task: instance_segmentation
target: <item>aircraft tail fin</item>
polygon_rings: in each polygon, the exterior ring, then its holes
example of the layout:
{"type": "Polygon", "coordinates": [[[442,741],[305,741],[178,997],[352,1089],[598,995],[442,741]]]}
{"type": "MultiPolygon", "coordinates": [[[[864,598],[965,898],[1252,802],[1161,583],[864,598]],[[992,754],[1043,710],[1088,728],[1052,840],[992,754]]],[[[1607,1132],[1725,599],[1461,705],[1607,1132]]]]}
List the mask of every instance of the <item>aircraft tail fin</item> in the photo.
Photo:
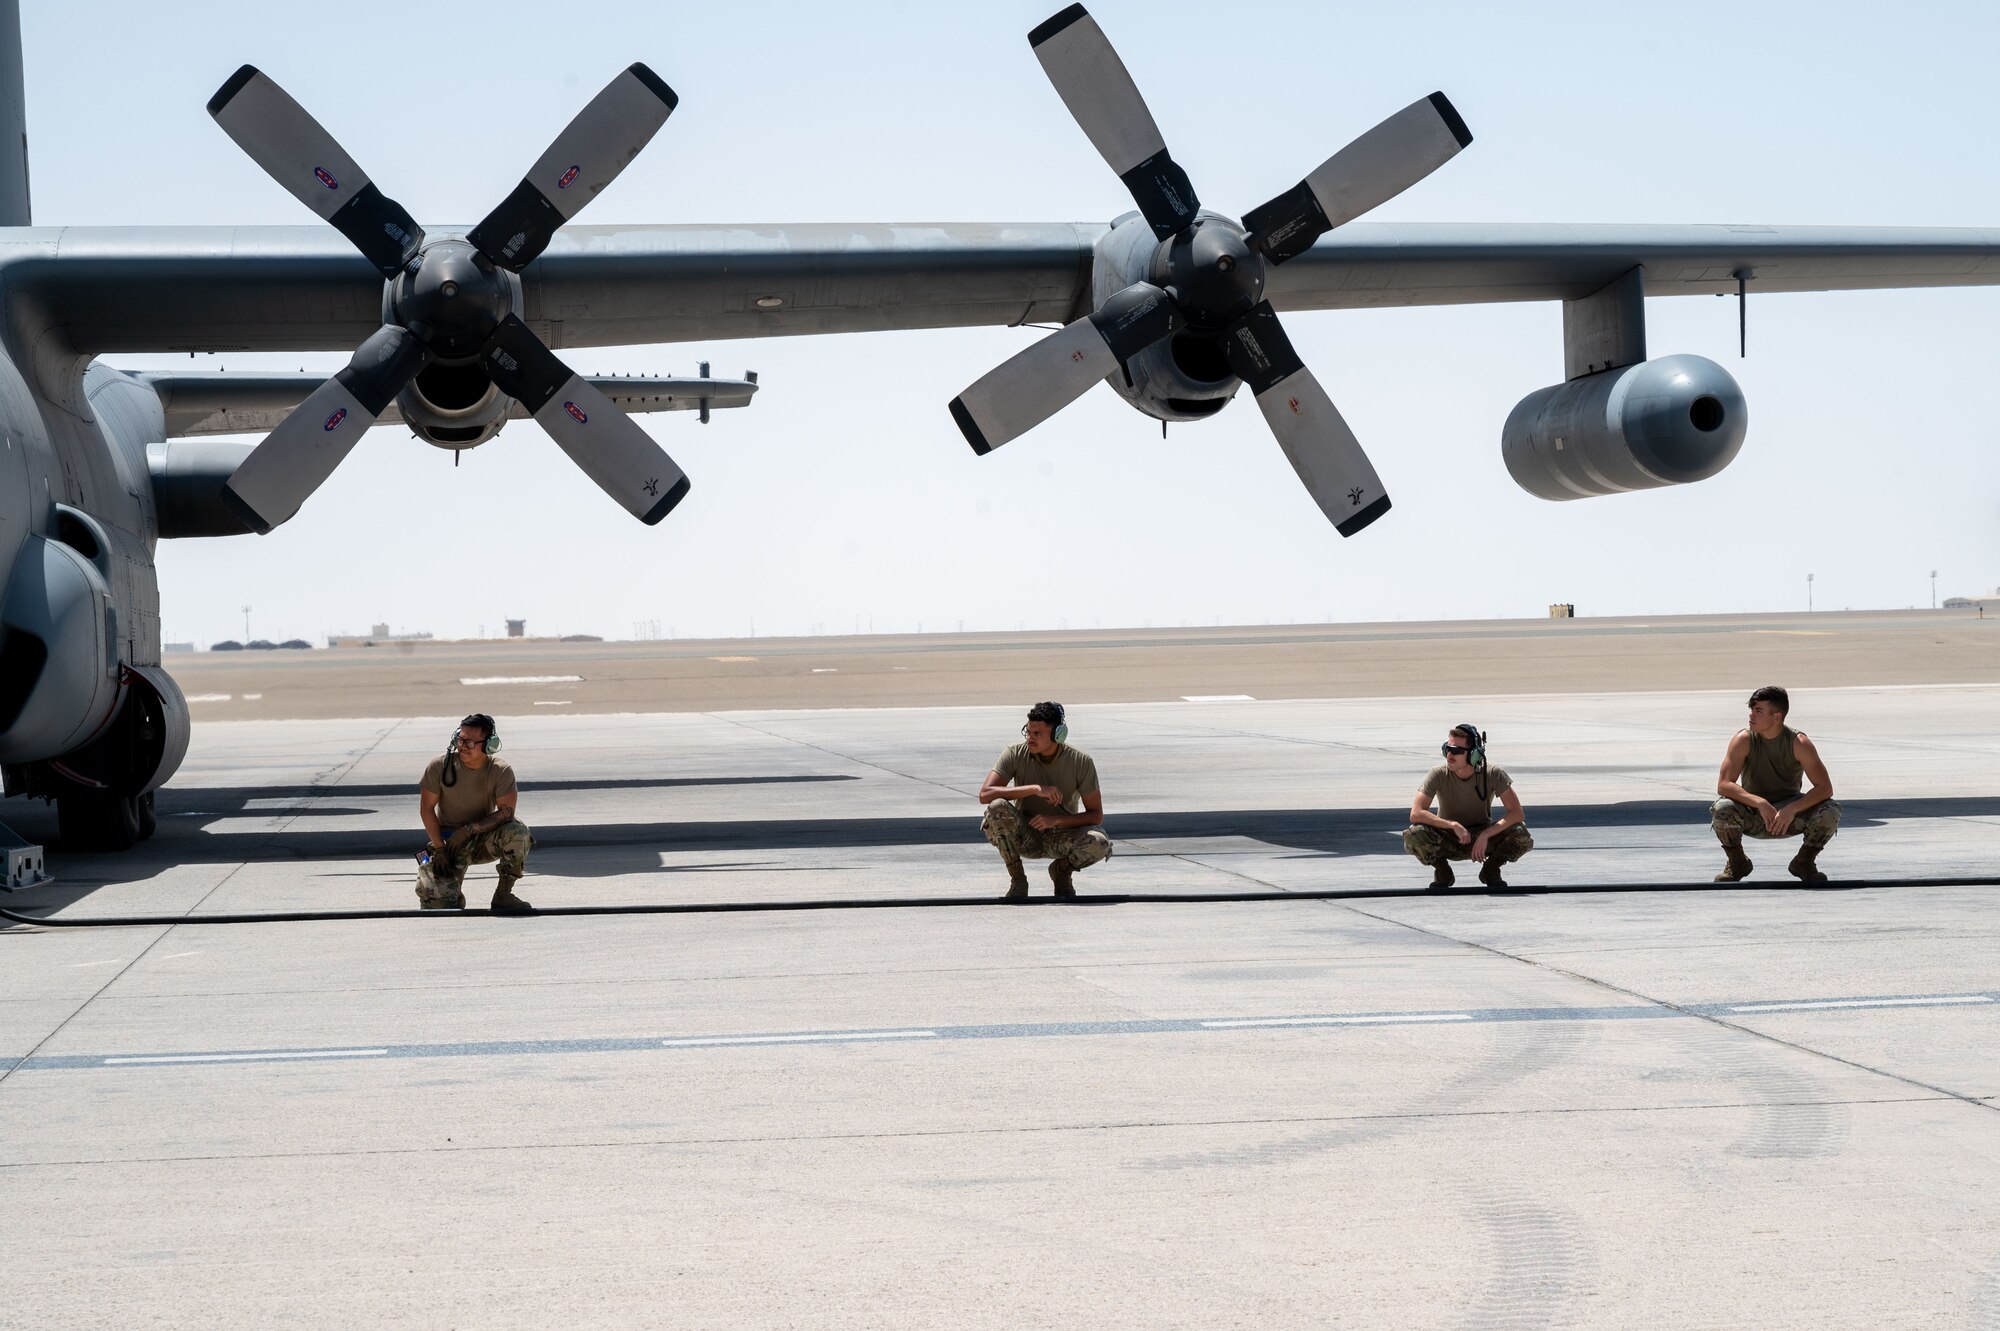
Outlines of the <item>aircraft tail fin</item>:
{"type": "Polygon", "coordinates": [[[19,0],[0,0],[0,226],[31,226],[31,213],[21,21],[19,0]]]}

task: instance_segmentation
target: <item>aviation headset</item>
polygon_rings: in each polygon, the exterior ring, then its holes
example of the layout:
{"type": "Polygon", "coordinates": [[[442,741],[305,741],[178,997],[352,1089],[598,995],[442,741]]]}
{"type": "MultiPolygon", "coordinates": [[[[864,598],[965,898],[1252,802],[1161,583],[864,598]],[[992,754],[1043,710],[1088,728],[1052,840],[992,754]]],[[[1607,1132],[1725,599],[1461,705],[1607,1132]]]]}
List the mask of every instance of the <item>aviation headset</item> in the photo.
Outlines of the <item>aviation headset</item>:
{"type": "Polygon", "coordinates": [[[1486,767],[1487,763],[1486,734],[1470,723],[1459,723],[1452,728],[1451,734],[1463,736],[1468,744],[1467,760],[1480,774],[1480,790],[1482,799],[1487,797],[1486,767]]]}
{"type": "Polygon", "coordinates": [[[498,752],[502,746],[494,719],[488,714],[479,713],[468,715],[456,726],[448,739],[441,781],[445,786],[455,785],[459,763],[457,742],[460,729],[471,726],[479,726],[485,734],[483,752],[489,756],[498,752]]]}
{"type": "MultiPolygon", "coordinates": [[[[1064,743],[1069,732],[1065,719],[1065,709],[1060,703],[1048,701],[1037,704],[1028,711],[1029,722],[1041,721],[1051,726],[1051,737],[1054,743],[1064,743]]],[[[1023,736],[1027,734],[1027,724],[1022,727],[1023,736]]]]}

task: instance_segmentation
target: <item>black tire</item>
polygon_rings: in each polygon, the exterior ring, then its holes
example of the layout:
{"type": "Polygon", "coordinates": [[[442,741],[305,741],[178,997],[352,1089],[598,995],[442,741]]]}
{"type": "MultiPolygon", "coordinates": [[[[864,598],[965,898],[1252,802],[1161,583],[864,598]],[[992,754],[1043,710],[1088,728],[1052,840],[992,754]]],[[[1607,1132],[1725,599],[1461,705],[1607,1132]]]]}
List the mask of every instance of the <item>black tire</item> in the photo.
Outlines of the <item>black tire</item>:
{"type": "Polygon", "coordinates": [[[71,852],[118,852],[130,849],[140,837],[139,801],[137,797],[91,792],[86,794],[67,795],[57,798],[59,830],[64,850],[71,852]]]}
{"type": "Polygon", "coordinates": [[[157,818],[155,810],[155,792],[150,791],[136,798],[136,816],[138,840],[150,840],[157,830],[157,818]]]}

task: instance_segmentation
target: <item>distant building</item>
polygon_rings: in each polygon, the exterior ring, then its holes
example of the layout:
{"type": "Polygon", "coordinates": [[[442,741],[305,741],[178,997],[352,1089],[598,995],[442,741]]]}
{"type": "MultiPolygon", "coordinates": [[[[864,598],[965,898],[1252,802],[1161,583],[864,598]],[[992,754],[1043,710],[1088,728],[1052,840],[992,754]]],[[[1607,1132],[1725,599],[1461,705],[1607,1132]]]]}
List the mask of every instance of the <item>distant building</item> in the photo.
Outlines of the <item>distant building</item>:
{"type": "Polygon", "coordinates": [[[1942,602],[1942,609],[1993,609],[2000,613],[2000,588],[1990,593],[1975,597],[1949,597],[1942,602]]]}
{"type": "Polygon", "coordinates": [[[505,621],[507,636],[511,638],[520,638],[525,636],[525,619],[514,619],[510,618],[505,621]]]}
{"type": "Polygon", "coordinates": [[[162,642],[162,652],[171,653],[178,653],[182,652],[191,653],[195,650],[195,644],[191,642],[162,642]]]}
{"type": "Polygon", "coordinates": [[[386,639],[390,637],[390,626],[386,623],[378,623],[370,627],[370,636],[379,639],[386,639]]]}

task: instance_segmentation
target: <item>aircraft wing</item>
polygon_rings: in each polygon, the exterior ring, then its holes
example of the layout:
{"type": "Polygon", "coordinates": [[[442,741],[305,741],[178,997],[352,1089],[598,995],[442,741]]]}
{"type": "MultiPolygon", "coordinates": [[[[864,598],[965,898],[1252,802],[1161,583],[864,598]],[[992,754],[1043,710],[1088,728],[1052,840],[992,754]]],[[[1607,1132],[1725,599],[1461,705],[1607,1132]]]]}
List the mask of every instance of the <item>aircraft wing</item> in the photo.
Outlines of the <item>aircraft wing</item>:
{"type": "MultiPolygon", "coordinates": [[[[154,389],[164,408],[167,438],[222,434],[267,433],[277,428],[301,402],[325,382],[324,373],[270,374],[231,372],[135,371],[130,376],[154,389]]],[[[748,405],[758,386],[753,376],[745,379],[702,377],[587,376],[588,381],[616,405],[628,413],[736,408],[748,405]]],[[[373,423],[377,426],[402,423],[400,408],[393,401],[373,423]]],[[[517,400],[509,409],[508,420],[527,419],[531,413],[517,400]]]]}
{"type": "MultiPolygon", "coordinates": [[[[774,336],[1065,322],[1087,311],[1096,224],[942,224],[566,227],[522,276],[525,320],[553,348],[648,344],[774,336]]],[[[1648,295],[1733,292],[1741,269],[1753,293],[2000,284],[2000,229],[1576,225],[1386,224],[1355,221],[1270,273],[1269,298],[1281,311],[1570,299],[1587,295],[1634,266],[1644,265],[1648,295]]],[[[90,354],[114,352],[350,350],[381,323],[380,275],[331,227],[202,229],[22,228],[0,234],[0,276],[16,346],[90,354]]]]}

